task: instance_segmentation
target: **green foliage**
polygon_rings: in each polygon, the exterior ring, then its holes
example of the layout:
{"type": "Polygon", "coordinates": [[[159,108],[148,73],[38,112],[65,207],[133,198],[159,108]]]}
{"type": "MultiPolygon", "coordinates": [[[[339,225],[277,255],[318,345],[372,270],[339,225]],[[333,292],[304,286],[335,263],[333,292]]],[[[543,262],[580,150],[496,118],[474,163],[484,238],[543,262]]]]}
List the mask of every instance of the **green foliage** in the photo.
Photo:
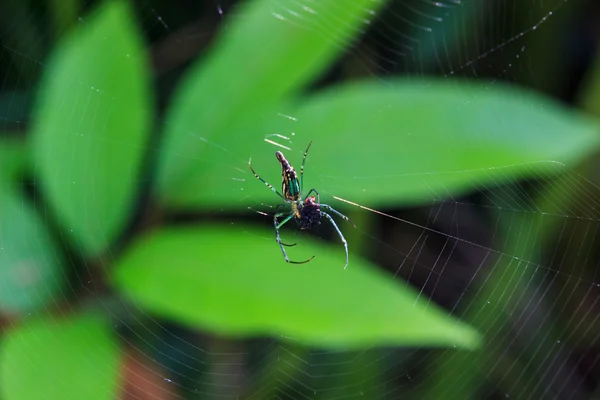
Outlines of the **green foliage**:
{"type": "Polygon", "coordinates": [[[61,294],[60,289],[64,287],[66,278],[63,271],[64,260],[55,245],[54,239],[47,230],[41,217],[33,208],[27,200],[18,194],[10,184],[0,184],[0,235],[1,240],[0,264],[0,312],[7,314],[15,314],[24,313],[41,308],[61,294]]]}
{"type": "Polygon", "coordinates": [[[0,180],[17,181],[21,179],[29,163],[28,156],[28,150],[23,140],[14,139],[10,139],[0,136],[0,180]]]}
{"type": "MultiPolygon", "coordinates": [[[[499,84],[492,90],[481,84],[433,79],[417,80],[395,80],[386,84],[370,81],[338,87],[305,98],[289,112],[297,119],[293,122],[277,116],[265,116],[257,126],[247,126],[245,130],[254,134],[243,135],[227,143],[228,151],[234,154],[253,153],[261,157],[252,161],[256,172],[273,171],[273,153],[258,152],[260,132],[308,132],[315,138],[307,163],[308,188],[312,174],[320,172],[337,179],[322,177],[320,185],[328,191],[371,206],[423,204],[433,198],[442,198],[467,192],[503,181],[507,183],[520,179],[555,172],[557,162],[572,163],[593,153],[600,142],[595,121],[540,95],[499,84]],[[364,151],[376,146],[377,153],[364,151]]],[[[231,179],[232,171],[198,156],[194,172],[180,189],[169,194],[170,201],[180,207],[239,207],[239,182],[231,179]]],[[[273,201],[273,194],[255,182],[248,168],[240,162],[239,178],[250,182],[244,186],[244,194],[263,202],[273,201]]],[[[273,172],[271,183],[276,182],[278,170],[273,172]]]]}
{"type": "Polygon", "coordinates": [[[262,0],[250,2],[238,12],[239,16],[205,59],[199,60],[182,81],[166,118],[164,146],[160,156],[157,174],[157,192],[161,199],[168,201],[185,186],[191,184],[202,171],[198,173],[199,161],[197,155],[202,142],[191,133],[209,140],[215,138],[224,143],[236,142],[239,136],[246,136],[251,143],[252,135],[239,135],[240,129],[247,130],[253,127],[246,125],[257,118],[263,118],[267,109],[298,90],[322,73],[341,51],[358,33],[370,11],[384,4],[370,0],[358,0],[351,3],[338,0],[326,0],[312,3],[310,14],[318,21],[327,20],[327,35],[319,29],[307,29],[294,22],[296,15],[307,13],[303,4],[293,1],[262,0]],[[337,10],[335,18],[328,18],[332,9],[337,10]]]}
{"type": "Polygon", "coordinates": [[[101,317],[88,316],[72,316],[68,319],[58,320],[50,318],[32,319],[9,331],[4,339],[2,351],[0,353],[0,389],[4,399],[47,399],[78,400],[82,399],[109,400],[116,398],[118,383],[120,356],[119,345],[114,341],[110,326],[101,317]]]}
{"type": "MultiPolygon", "coordinates": [[[[151,233],[144,233],[120,255],[113,245],[128,224],[137,194],[154,109],[146,56],[137,28],[125,2],[111,1],[104,3],[58,45],[48,62],[34,113],[30,144],[14,152],[0,142],[0,200],[1,204],[0,301],[4,312],[20,314],[51,309],[69,268],[50,236],[41,216],[10,183],[31,166],[50,215],[66,235],[67,244],[87,261],[101,255],[111,288],[140,310],[213,333],[241,338],[267,334],[285,341],[329,347],[416,346],[476,348],[482,340],[478,333],[351,252],[349,269],[343,270],[343,248],[307,239],[293,253],[317,256],[313,262],[299,267],[285,264],[271,232],[249,225],[214,224],[189,228],[158,227],[151,233]],[[19,281],[21,272],[29,271],[36,280],[19,281]]],[[[306,188],[318,177],[323,194],[334,193],[371,206],[418,204],[524,178],[546,177],[557,171],[556,163],[577,163],[598,149],[597,122],[548,99],[514,87],[434,79],[379,81],[369,80],[309,94],[303,92],[359,34],[369,6],[380,6],[384,2],[332,0],[313,2],[315,30],[294,22],[298,1],[258,0],[247,2],[206,57],[197,61],[181,81],[167,112],[150,203],[157,202],[171,210],[247,210],[247,201],[274,203],[279,200],[249,173],[246,162],[251,155],[256,170],[277,187],[280,169],[262,141],[267,133],[298,131],[315,140],[307,164],[306,188]],[[211,152],[221,144],[227,149],[216,157],[211,152]],[[294,115],[295,121],[280,117],[279,112],[294,115]],[[318,25],[328,26],[324,36],[318,25]]],[[[68,316],[63,320],[25,320],[6,336],[0,354],[0,387],[8,400],[27,398],[114,398],[117,385],[119,351],[104,320],[68,316]]],[[[441,379],[475,366],[449,360],[441,379]]],[[[454,393],[471,394],[460,382],[454,393]]],[[[506,289],[513,283],[493,276],[506,289]]],[[[492,329],[482,321],[475,321],[482,330],[492,329]]]]}
{"type": "Polygon", "coordinates": [[[124,2],[107,2],[82,25],[73,31],[52,55],[45,77],[39,89],[40,93],[33,118],[32,139],[34,165],[50,208],[57,216],[66,232],[87,255],[95,256],[106,250],[128,222],[136,193],[136,184],[139,180],[141,163],[149,133],[152,98],[149,88],[147,61],[138,31],[124,2]]]}
{"type": "Polygon", "coordinates": [[[343,260],[341,250],[334,253],[330,247],[312,241],[302,244],[316,254],[316,259],[307,265],[282,267],[279,250],[271,240],[264,240],[273,233],[244,226],[216,226],[163,230],[139,241],[117,264],[114,277],[116,286],[141,307],[161,315],[217,333],[236,336],[259,335],[281,336],[303,344],[333,347],[364,347],[393,344],[476,347],[478,334],[467,326],[453,320],[444,312],[425,301],[416,302],[417,292],[403,288],[363,260],[353,257],[349,270],[342,269],[343,260]],[[225,244],[236,251],[226,251],[225,244]]]}

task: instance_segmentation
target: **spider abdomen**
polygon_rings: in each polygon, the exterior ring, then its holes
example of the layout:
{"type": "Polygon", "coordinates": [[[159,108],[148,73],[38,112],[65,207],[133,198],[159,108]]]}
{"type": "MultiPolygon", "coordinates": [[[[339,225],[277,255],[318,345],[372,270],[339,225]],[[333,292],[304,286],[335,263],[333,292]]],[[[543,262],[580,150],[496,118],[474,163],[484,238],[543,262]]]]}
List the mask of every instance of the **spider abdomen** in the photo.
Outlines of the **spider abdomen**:
{"type": "Polygon", "coordinates": [[[301,208],[299,206],[299,211],[300,217],[298,221],[300,229],[309,229],[314,226],[320,224],[321,216],[320,206],[315,200],[315,196],[309,196],[305,201],[301,208]]]}

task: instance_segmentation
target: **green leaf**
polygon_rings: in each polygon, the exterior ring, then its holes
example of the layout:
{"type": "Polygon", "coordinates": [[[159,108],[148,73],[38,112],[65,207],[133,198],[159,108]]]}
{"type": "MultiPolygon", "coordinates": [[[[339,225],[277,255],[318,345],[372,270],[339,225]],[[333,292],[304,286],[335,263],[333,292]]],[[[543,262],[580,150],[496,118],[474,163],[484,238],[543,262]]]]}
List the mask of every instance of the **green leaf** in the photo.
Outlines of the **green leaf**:
{"type": "Polygon", "coordinates": [[[24,140],[2,136],[0,136],[0,179],[6,179],[12,181],[20,179],[29,165],[29,156],[27,147],[24,140]]]}
{"type": "Polygon", "coordinates": [[[194,180],[192,176],[202,161],[199,155],[203,143],[199,138],[217,138],[224,143],[236,140],[240,133],[247,125],[248,120],[259,119],[268,107],[301,88],[321,74],[355,37],[368,27],[368,22],[385,1],[361,0],[321,0],[308,5],[292,0],[255,0],[249,2],[235,13],[235,19],[225,31],[215,47],[205,60],[200,60],[182,81],[166,118],[164,147],[159,160],[157,189],[160,196],[166,201],[181,187],[194,180]]]}
{"type": "Polygon", "coordinates": [[[49,400],[53,399],[68,400],[92,399],[99,400],[117,398],[120,352],[105,321],[89,316],[85,316],[72,320],[51,320],[47,319],[27,321],[9,332],[4,340],[0,354],[0,389],[5,400],[38,399],[49,400]]]}
{"type": "Polygon", "coordinates": [[[66,231],[87,254],[96,255],[103,251],[124,227],[133,205],[149,128],[151,107],[146,55],[138,32],[132,21],[128,7],[125,2],[108,1],[97,10],[64,41],[50,60],[40,91],[34,117],[33,140],[34,161],[41,185],[51,210],[57,214],[66,231]]]}
{"type": "Polygon", "coordinates": [[[420,301],[417,293],[378,271],[364,260],[352,257],[348,268],[344,269],[344,257],[342,244],[335,248],[308,241],[289,249],[291,259],[305,259],[315,253],[316,257],[312,262],[302,265],[285,264],[272,232],[238,226],[232,227],[213,226],[202,228],[169,229],[155,233],[137,243],[115,266],[113,278],[116,288],[145,310],[220,334],[238,336],[271,335],[308,345],[356,347],[383,345],[477,347],[478,333],[425,300],[420,301]]]}
{"type": "Polygon", "coordinates": [[[596,122],[545,97],[509,86],[470,83],[448,80],[400,80],[386,84],[370,81],[334,88],[309,98],[290,113],[297,121],[289,122],[282,118],[265,119],[262,126],[248,127],[248,133],[227,144],[227,155],[218,149],[207,149],[195,180],[173,192],[173,205],[184,207],[202,206],[239,208],[263,202],[274,203],[278,199],[252,176],[246,164],[250,155],[256,172],[276,187],[281,183],[281,169],[274,155],[275,147],[262,142],[265,132],[297,132],[292,152],[283,151],[292,164],[299,169],[303,152],[310,139],[314,142],[307,157],[305,173],[305,188],[315,187],[320,193],[324,202],[331,202],[334,195],[371,206],[422,204],[491,186],[506,184],[521,178],[545,176],[562,172],[596,150],[600,142],[596,122]]]}
{"type": "Polygon", "coordinates": [[[26,313],[45,306],[53,298],[61,295],[60,290],[65,286],[66,277],[62,269],[63,260],[41,218],[30,205],[28,201],[20,196],[10,186],[0,184],[0,313],[9,314],[26,313]]]}

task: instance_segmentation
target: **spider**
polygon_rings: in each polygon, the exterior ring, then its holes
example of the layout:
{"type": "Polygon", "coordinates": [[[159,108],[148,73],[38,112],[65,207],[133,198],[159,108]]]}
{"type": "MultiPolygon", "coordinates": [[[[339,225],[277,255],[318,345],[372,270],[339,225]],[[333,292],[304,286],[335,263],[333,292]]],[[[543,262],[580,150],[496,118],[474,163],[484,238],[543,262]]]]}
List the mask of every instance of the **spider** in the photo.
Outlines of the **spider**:
{"type": "Polygon", "coordinates": [[[248,166],[256,178],[263,182],[266,186],[283,199],[285,203],[276,206],[274,217],[274,226],[276,234],[276,240],[280,247],[286,262],[297,264],[302,264],[311,261],[315,256],[303,261],[291,261],[288,257],[286,252],[284,246],[295,246],[296,244],[286,244],[281,241],[280,236],[279,229],[288,222],[293,219],[298,223],[300,229],[307,230],[320,223],[323,216],[327,218],[336,230],[345,248],[346,260],[344,270],[348,264],[348,249],[347,242],[331,215],[321,210],[324,209],[329,211],[352,223],[349,218],[334,209],[330,205],[320,203],[320,195],[314,188],[310,189],[306,196],[302,200],[303,180],[303,174],[306,157],[312,143],[311,140],[303,156],[300,172],[300,181],[294,167],[287,161],[282,152],[278,151],[275,154],[282,168],[282,194],[255,172],[249,162],[248,166]],[[289,211],[278,211],[283,207],[289,207],[289,211]],[[286,217],[280,222],[277,220],[281,217],[286,217]]]}

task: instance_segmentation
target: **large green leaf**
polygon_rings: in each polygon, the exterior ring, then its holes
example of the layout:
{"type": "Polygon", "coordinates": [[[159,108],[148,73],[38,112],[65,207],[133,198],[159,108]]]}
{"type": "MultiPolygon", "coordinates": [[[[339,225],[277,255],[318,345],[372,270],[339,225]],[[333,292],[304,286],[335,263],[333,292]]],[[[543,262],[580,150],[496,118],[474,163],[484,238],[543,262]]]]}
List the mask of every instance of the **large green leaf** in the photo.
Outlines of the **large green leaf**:
{"type": "Polygon", "coordinates": [[[296,132],[292,153],[284,151],[289,160],[299,169],[302,154],[309,140],[314,141],[306,162],[305,188],[315,187],[328,203],[334,195],[358,202],[378,206],[389,204],[416,204],[445,198],[491,185],[502,185],[520,178],[546,176],[564,171],[596,150],[600,143],[599,126],[596,122],[545,97],[523,90],[498,84],[486,85],[448,80],[412,80],[385,83],[370,81],[334,88],[309,98],[289,113],[297,119],[292,122],[279,118],[265,119],[261,125],[250,127],[234,141],[225,143],[227,152],[207,145],[196,173],[198,178],[172,192],[172,204],[182,207],[213,206],[238,208],[262,202],[273,203],[278,199],[252,176],[246,164],[249,156],[256,171],[276,187],[280,186],[281,169],[274,155],[275,150],[281,150],[262,141],[265,132],[296,132]]]}
{"type": "Polygon", "coordinates": [[[116,288],[145,310],[218,333],[239,336],[246,336],[267,334],[302,343],[323,346],[422,345],[475,348],[478,342],[477,333],[427,301],[418,301],[418,294],[379,272],[364,260],[352,256],[348,268],[344,269],[343,247],[326,247],[309,240],[289,250],[291,259],[304,259],[313,254],[317,256],[312,262],[302,265],[285,264],[272,233],[240,226],[230,227],[213,226],[202,228],[184,228],[159,231],[140,241],[116,264],[113,277],[116,288]]]}
{"type": "Polygon", "coordinates": [[[66,284],[66,277],[62,268],[62,258],[43,222],[27,200],[20,196],[12,187],[0,183],[0,311],[5,314],[26,313],[46,305],[54,296],[61,296],[60,289],[66,284]]]}
{"type": "Polygon", "coordinates": [[[110,327],[107,322],[91,316],[85,316],[74,319],[56,320],[46,319],[27,321],[8,333],[2,344],[0,355],[0,389],[5,400],[39,399],[50,400],[113,399],[117,396],[120,358],[120,351],[111,334],[110,327]]]}
{"type": "Polygon", "coordinates": [[[217,138],[224,143],[237,139],[249,119],[260,118],[268,106],[302,87],[323,72],[353,38],[367,27],[369,22],[386,1],[360,0],[322,0],[308,4],[292,0],[253,0],[235,12],[234,20],[227,28],[211,53],[193,67],[187,77],[183,79],[167,116],[165,126],[165,142],[159,159],[157,191],[162,199],[170,199],[178,189],[194,180],[193,175],[201,163],[200,150],[203,143],[198,137],[209,139],[217,138]]]}
{"type": "Polygon", "coordinates": [[[33,138],[34,162],[44,194],[52,211],[56,213],[67,232],[86,253],[95,255],[105,249],[125,225],[132,206],[148,134],[151,110],[147,61],[139,35],[133,23],[126,2],[110,1],[97,10],[62,43],[49,62],[46,74],[42,83],[34,117],[33,138]]]}

